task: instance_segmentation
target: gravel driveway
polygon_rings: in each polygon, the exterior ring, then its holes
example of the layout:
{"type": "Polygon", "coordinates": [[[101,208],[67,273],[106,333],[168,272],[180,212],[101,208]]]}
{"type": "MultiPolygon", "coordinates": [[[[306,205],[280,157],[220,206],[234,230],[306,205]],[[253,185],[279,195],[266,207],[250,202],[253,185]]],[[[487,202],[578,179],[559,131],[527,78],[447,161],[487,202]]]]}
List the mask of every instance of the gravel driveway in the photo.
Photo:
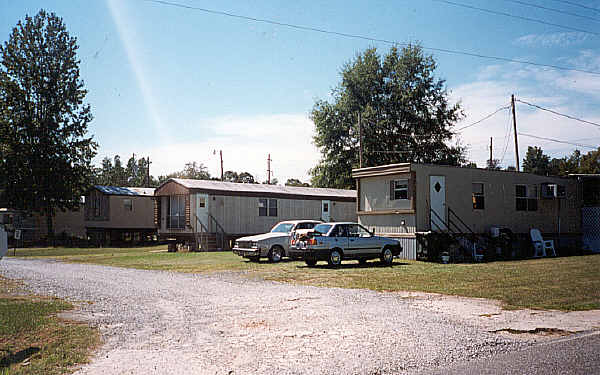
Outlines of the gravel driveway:
{"type": "Polygon", "coordinates": [[[251,280],[229,273],[210,276],[118,268],[37,260],[5,259],[0,262],[0,274],[13,279],[23,279],[35,293],[57,296],[81,302],[74,315],[100,328],[104,338],[104,345],[91,363],[80,370],[78,374],[369,374],[412,372],[463,360],[521,348],[528,345],[518,339],[490,333],[470,318],[424,308],[403,294],[331,288],[320,288],[251,280]]]}

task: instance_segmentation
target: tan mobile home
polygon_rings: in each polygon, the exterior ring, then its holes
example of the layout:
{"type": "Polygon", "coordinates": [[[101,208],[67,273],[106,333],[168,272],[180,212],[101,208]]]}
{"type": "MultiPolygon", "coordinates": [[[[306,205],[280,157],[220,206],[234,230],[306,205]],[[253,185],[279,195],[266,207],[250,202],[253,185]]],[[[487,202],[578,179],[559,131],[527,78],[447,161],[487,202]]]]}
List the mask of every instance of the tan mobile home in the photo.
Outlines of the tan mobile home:
{"type": "Polygon", "coordinates": [[[154,208],[153,200],[155,188],[120,187],[95,185],[88,193],[85,198],[85,207],[84,212],[86,232],[92,242],[103,245],[108,245],[115,242],[136,241],[143,241],[147,238],[156,234],[153,218],[154,208]]]}
{"type": "Polygon", "coordinates": [[[158,229],[159,239],[170,239],[180,244],[187,244],[192,249],[204,248],[209,249],[221,248],[228,249],[232,240],[242,236],[267,232],[278,222],[285,220],[300,219],[317,219],[327,221],[356,221],[356,191],[350,190],[282,186],[278,185],[232,183],[208,180],[170,179],[157,188],[155,195],[155,223],[158,229]]]}
{"type": "Polygon", "coordinates": [[[410,259],[416,259],[416,232],[445,231],[453,223],[465,230],[471,230],[476,233],[489,233],[494,228],[507,228],[515,234],[527,235],[532,228],[537,228],[547,237],[575,238],[581,235],[581,204],[576,181],[572,179],[542,176],[526,173],[424,164],[404,163],[352,170],[356,181],[358,194],[357,207],[358,219],[360,223],[381,235],[400,238],[405,249],[404,256],[410,259]]]}

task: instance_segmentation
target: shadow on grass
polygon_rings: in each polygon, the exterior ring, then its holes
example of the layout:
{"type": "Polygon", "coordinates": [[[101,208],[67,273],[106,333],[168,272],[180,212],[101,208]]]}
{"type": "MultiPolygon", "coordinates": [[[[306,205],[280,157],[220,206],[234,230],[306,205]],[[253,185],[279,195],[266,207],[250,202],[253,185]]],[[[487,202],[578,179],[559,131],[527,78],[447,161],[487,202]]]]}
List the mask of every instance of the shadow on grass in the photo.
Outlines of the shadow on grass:
{"type": "Polygon", "coordinates": [[[383,268],[385,269],[390,268],[395,268],[399,266],[409,266],[412,264],[406,263],[392,263],[391,265],[387,265],[380,262],[362,263],[343,263],[339,266],[332,266],[328,264],[317,264],[313,266],[309,266],[305,264],[296,266],[298,268],[303,269],[307,268],[312,269],[362,269],[383,268]]]}
{"type": "Polygon", "coordinates": [[[29,347],[29,348],[19,351],[13,354],[9,354],[5,356],[0,359],[0,368],[7,367],[13,364],[20,363],[35,354],[39,352],[41,349],[37,347],[29,347]]]}

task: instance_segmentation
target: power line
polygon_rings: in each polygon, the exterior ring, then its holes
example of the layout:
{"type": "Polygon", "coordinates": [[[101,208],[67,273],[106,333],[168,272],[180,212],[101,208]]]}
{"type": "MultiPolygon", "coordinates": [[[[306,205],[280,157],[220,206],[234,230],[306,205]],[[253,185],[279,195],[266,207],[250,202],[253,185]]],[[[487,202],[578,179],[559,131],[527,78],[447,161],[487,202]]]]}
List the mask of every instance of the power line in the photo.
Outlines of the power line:
{"type": "Polygon", "coordinates": [[[502,156],[500,160],[500,164],[502,164],[506,155],[507,149],[510,142],[510,136],[512,132],[511,113],[507,112],[508,115],[507,120],[508,118],[507,125],[507,130],[505,139],[505,143],[502,156]]]}
{"type": "Polygon", "coordinates": [[[583,8],[584,9],[595,11],[599,13],[600,13],[600,9],[592,7],[587,6],[573,2],[565,0],[553,0],[560,3],[562,3],[567,4],[583,8]]]}
{"type": "Polygon", "coordinates": [[[519,132],[518,135],[544,140],[559,143],[567,144],[585,148],[596,149],[599,147],[594,146],[577,143],[566,141],[550,138],[542,137],[524,133],[519,132]]]}
{"type": "Polygon", "coordinates": [[[553,12],[571,16],[587,19],[598,22],[600,22],[600,19],[596,18],[569,12],[554,8],[547,7],[518,0],[503,0],[505,1],[531,7],[545,10],[553,12]]]}
{"type": "Polygon", "coordinates": [[[492,10],[484,8],[477,7],[465,4],[444,0],[433,0],[431,1],[439,2],[451,5],[475,10],[496,15],[499,15],[503,16],[542,24],[552,26],[569,30],[587,33],[595,35],[600,37],[600,33],[582,29],[572,27],[564,25],[557,24],[537,19],[521,16],[516,15],[504,12],[492,10]]]}
{"type": "MultiPolygon", "coordinates": [[[[313,27],[280,22],[272,20],[256,18],[227,12],[198,7],[191,6],[174,2],[161,0],[140,0],[147,2],[186,9],[199,11],[211,14],[230,17],[250,21],[269,24],[286,27],[299,30],[308,31],[345,37],[388,44],[396,46],[407,46],[410,44],[390,40],[382,39],[360,35],[334,31],[313,27]]],[[[550,64],[539,63],[525,60],[513,59],[505,57],[487,55],[471,52],[432,47],[421,46],[425,50],[450,54],[461,55],[485,59],[542,67],[558,70],[579,72],[596,75],[600,75],[600,71],[587,70],[550,64]]]]}
{"type": "Polygon", "coordinates": [[[582,119],[569,115],[565,114],[549,109],[540,106],[535,104],[529,103],[525,101],[517,99],[515,101],[525,104],[539,109],[545,111],[552,113],[556,115],[568,118],[573,120],[592,125],[599,127],[600,127],[600,124],[582,119]]]}
{"type": "Polygon", "coordinates": [[[476,125],[486,120],[502,110],[505,110],[511,107],[509,106],[505,106],[497,109],[497,110],[481,119],[471,124],[460,128],[456,130],[457,133],[463,131],[463,130],[476,125]]]}

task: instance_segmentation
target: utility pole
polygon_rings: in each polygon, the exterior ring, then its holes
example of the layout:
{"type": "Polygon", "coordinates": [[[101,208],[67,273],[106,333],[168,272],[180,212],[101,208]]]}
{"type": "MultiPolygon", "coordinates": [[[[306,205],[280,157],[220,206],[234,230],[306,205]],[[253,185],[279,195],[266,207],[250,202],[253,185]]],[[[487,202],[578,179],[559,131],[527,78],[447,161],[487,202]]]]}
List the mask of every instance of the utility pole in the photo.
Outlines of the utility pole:
{"type": "Polygon", "coordinates": [[[223,165],[223,161],[222,150],[220,150],[220,159],[221,175],[221,180],[222,182],[224,178],[223,165]]]}
{"type": "Polygon", "coordinates": [[[151,164],[149,156],[147,158],[147,176],[146,187],[150,187],[150,164],[151,164]]]}
{"type": "Polygon", "coordinates": [[[268,154],[267,165],[267,171],[268,177],[267,181],[269,185],[271,182],[271,167],[270,165],[271,161],[270,154],[268,154]]]}
{"type": "Polygon", "coordinates": [[[362,134],[362,130],[361,113],[359,109],[358,115],[358,119],[359,137],[359,168],[363,168],[363,149],[362,134]]]}
{"type": "Polygon", "coordinates": [[[515,100],[514,95],[511,95],[511,103],[513,122],[515,147],[516,161],[516,169],[518,173],[520,170],[520,163],[518,147],[518,140],[516,118],[515,100]]]}
{"type": "Polygon", "coordinates": [[[493,157],[493,152],[492,154],[493,146],[493,139],[494,138],[490,137],[490,157],[489,162],[488,169],[492,169],[493,157]]]}

